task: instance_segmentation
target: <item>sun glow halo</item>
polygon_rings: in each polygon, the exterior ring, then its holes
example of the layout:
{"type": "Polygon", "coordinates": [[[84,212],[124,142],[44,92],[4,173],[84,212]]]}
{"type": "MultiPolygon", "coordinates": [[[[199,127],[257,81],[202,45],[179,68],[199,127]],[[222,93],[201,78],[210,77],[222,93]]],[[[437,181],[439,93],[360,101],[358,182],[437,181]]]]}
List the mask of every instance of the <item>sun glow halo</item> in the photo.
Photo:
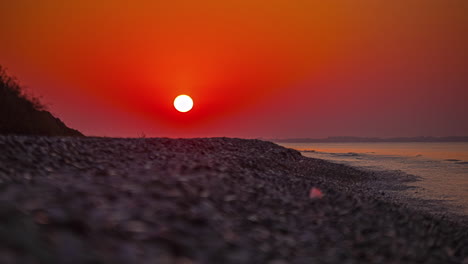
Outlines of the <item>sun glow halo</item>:
{"type": "Polygon", "coordinates": [[[193,101],[191,97],[187,95],[180,95],[176,97],[174,101],[174,108],[180,112],[187,112],[191,110],[193,106],[193,101]]]}

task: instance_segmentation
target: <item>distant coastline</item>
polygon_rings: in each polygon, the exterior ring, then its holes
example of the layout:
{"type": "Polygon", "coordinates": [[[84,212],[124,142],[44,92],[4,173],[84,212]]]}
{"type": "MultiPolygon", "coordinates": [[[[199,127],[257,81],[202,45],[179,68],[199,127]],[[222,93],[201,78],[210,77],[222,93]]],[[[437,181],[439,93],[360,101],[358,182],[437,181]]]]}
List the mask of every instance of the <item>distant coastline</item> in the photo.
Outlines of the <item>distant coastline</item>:
{"type": "Polygon", "coordinates": [[[359,137],[342,136],[338,137],[316,138],[299,138],[277,139],[268,139],[269,141],[281,143],[338,143],[375,142],[468,142],[468,136],[461,136],[439,137],[428,137],[424,136],[418,137],[397,137],[389,138],[367,137],[359,137]]]}

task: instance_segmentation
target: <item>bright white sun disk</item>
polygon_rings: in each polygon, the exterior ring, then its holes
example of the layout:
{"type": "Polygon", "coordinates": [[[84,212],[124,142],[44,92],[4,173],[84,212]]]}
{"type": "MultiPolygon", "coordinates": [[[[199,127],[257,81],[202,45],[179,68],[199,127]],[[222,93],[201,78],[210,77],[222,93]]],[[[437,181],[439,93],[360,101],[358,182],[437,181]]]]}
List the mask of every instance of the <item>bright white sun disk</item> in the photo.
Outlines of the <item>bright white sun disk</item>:
{"type": "Polygon", "coordinates": [[[187,95],[180,95],[176,97],[174,101],[174,108],[180,112],[187,112],[191,110],[193,106],[193,101],[191,97],[187,95]]]}

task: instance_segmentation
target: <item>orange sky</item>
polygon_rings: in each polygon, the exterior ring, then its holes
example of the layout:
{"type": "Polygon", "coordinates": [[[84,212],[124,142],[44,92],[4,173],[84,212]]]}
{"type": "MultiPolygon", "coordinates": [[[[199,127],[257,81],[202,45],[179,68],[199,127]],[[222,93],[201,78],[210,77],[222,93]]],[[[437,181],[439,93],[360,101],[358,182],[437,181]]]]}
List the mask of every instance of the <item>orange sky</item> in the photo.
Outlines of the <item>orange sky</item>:
{"type": "Polygon", "coordinates": [[[374,0],[324,1],[259,0],[239,1],[102,1],[16,0],[0,2],[0,64],[4,66],[36,95],[40,95],[51,111],[71,126],[89,135],[112,136],[137,136],[142,133],[153,136],[317,137],[342,135],[365,136],[429,136],[468,135],[468,24],[468,1],[436,0],[405,0],[383,1],[374,0]],[[194,109],[186,114],[177,113],[171,104],[174,97],[182,93],[191,95],[195,102],[194,109]]]}

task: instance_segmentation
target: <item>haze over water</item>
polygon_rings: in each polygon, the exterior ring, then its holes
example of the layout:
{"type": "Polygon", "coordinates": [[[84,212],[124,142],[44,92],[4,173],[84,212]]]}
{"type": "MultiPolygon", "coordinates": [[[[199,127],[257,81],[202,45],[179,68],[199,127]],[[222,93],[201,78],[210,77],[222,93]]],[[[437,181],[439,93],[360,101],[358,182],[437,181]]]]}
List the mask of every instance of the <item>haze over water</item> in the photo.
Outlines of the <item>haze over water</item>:
{"type": "Polygon", "coordinates": [[[375,171],[400,171],[420,177],[420,181],[408,183],[409,186],[414,186],[420,188],[407,190],[406,193],[420,198],[434,200],[443,200],[445,205],[449,205],[447,209],[456,213],[468,215],[468,143],[436,142],[416,142],[412,143],[281,143],[280,145],[302,151],[303,156],[323,159],[375,171]]]}

